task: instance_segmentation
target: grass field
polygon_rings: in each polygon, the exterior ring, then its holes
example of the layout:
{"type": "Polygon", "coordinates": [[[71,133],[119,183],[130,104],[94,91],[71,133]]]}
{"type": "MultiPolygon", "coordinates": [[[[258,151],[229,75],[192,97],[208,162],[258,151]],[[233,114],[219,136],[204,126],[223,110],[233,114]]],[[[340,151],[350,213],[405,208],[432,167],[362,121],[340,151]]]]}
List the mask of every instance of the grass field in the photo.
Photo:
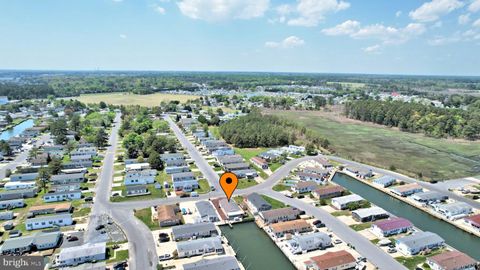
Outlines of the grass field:
{"type": "Polygon", "coordinates": [[[267,148],[239,148],[235,147],[234,149],[236,154],[238,154],[242,156],[246,161],[248,161],[253,157],[259,154],[268,150],[267,148]]]}
{"type": "Polygon", "coordinates": [[[264,200],[270,204],[271,204],[272,208],[273,209],[284,208],[285,206],[286,205],[282,202],[272,198],[265,195],[261,195],[264,200]]]}
{"type": "Polygon", "coordinates": [[[156,222],[153,221],[151,216],[152,216],[151,208],[145,208],[143,209],[135,210],[134,215],[139,219],[151,230],[156,230],[160,229],[160,225],[156,222]]]}
{"type": "Polygon", "coordinates": [[[478,175],[480,171],[480,142],[475,142],[430,138],[420,134],[415,134],[399,131],[395,129],[350,121],[344,121],[333,118],[329,118],[320,112],[310,111],[271,111],[268,113],[286,117],[316,132],[329,140],[331,144],[330,148],[334,150],[336,155],[352,160],[385,168],[395,167],[398,172],[417,178],[420,172],[424,180],[441,180],[458,178],[467,176],[478,175]]]}
{"type": "Polygon", "coordinates": [[[139,105],[149,107],[157,106],[163,101],[168,102],[174,100],[180,101],[182,103],[191,100],[199,98],[199,96],[191,95],[182,95],[162,93],[158,93],[146,95],[140,95],[128,93],[104,93],[100,94],[92,94],[82,95],[78,97],[74,97],[72,98],[88,104],[93,103],[99,103],[101,100],[108,104],[117,105],[139,105]]]}

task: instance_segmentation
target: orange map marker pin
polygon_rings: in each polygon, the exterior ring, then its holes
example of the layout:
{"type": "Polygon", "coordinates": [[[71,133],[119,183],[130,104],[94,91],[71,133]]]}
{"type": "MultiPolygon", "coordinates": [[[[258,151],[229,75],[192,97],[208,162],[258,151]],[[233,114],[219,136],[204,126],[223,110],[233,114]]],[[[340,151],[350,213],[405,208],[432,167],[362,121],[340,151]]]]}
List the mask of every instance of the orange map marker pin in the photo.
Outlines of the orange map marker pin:
{"type": "Polygon", "coordinates": [[[222,174],[219,180],[220,185],[224,192],[227,197],[228,201],[229,201],[233,193],[237,187],[238,185],[238,180],[237,176],[233,173],[229,172],[224,172],[226,173],[222,174]]]}

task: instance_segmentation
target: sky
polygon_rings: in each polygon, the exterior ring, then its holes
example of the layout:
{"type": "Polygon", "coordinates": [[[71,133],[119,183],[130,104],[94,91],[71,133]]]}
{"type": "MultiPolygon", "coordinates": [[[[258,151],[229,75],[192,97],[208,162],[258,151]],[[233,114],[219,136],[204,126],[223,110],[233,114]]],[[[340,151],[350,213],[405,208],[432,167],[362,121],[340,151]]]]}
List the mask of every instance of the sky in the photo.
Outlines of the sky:
{"type": "Polygon", "coordinates": [[[348,73],[446,75],[467,75],[480,76],[480,0],[207,0],[0,0],[0,69],[80,70],[245,71],[348,73]]]}

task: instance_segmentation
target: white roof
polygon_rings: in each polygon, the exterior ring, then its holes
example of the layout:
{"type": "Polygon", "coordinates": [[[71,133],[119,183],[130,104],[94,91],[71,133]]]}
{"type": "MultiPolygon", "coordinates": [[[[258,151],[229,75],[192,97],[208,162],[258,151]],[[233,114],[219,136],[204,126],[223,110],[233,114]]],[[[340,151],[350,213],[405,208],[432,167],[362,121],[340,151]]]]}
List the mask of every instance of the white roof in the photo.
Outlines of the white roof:
{"type": "Polygon", "coordinates": [[[379,207],[374,206],[374,207],[367,208],[363,209],[360,209],[352,211],[352,213],[354,213],[361,218],[365,218],[371,216],[381,215],[388,214],[385,210],[379,207]]]}
{"type": "Polygon", "coordinates": [[[332,199],[332,203],[335,202],[341,205],[347,204],[351,202],[355,202],[364,200],[363,197],[360,196],[356,194],[351,194],[353,195],[349,195],[335,198],[332,199]]]}
{"type": "Polygon", "coordinates": [[[100,243],[89,243],[79,246],[66,248],[62,249],[60,253],[59,254],[59,260],[61,261],[65,261],[70,260],[76,258],[91,256],[99,254],[102,254],[106,252],[106,242],[102,242],[100,243]]]}

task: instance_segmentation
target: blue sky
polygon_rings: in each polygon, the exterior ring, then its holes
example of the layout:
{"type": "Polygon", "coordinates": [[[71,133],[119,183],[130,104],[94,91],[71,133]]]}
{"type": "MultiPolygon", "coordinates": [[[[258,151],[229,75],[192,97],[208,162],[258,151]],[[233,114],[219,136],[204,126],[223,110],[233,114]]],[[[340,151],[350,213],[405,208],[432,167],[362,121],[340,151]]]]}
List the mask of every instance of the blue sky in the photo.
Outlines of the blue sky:
{"type": "Polygon", "coordinates": [[[252,71],[327,72],[354,73],[466,75],[480,75],[480,0],[264,0],[4,0],[0,0],[0,69],[145,70],[252,71]]]}

